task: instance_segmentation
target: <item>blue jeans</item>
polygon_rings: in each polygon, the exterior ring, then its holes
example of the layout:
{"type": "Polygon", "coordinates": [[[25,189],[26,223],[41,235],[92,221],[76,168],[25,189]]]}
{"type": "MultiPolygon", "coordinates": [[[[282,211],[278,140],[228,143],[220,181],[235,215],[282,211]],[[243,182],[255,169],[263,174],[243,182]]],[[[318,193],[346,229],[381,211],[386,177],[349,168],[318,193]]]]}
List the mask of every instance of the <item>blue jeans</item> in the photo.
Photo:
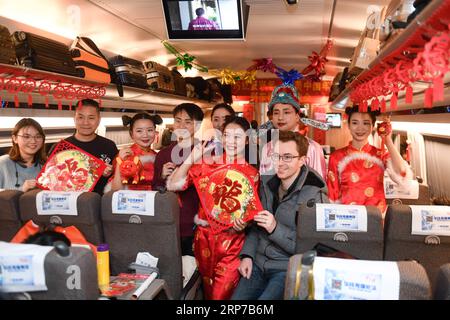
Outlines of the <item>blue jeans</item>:
{"type": "Polygon", "coordinates": [[[282,300],[284,296],[284,292],[286,271],[276,270],[266,270],[264,273],[254,262],[250,279],[241,277],[240,281],[231,298],[233,300],[282,300]]]}

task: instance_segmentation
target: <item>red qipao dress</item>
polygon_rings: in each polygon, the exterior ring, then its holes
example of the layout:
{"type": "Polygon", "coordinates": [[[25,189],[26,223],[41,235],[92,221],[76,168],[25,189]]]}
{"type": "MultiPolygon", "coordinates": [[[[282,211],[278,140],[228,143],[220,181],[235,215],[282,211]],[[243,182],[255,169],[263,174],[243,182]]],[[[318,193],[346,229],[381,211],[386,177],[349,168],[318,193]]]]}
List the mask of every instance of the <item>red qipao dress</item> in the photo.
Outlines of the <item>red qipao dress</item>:
{"type": "Polygon", "coordinates": [[[151,190],[151,183],[153,179],[154,173],[154,165],[156,154],[155,150],[150,149],[147,151],[145,151],[136,144],[134,144],[130,147],[133,152],[133,154],[139,156],[141,162],[143,166],[142,174],[145,178],[136,185],[128,185],[128,190],[151,190]]]}
{"type": "MultiPolygon", "coordinates": [[[[194,253],[199,271],[202,276],[205,299],[210,300],[226,300],[230,298],[239,281],[240,277],[238,270],[240,263],[239,255],[243,246],[245,238],[245,232],[237,232],[231,227],[218,232],[212,229],[208,221],[207,213],[209,209],[204,207],[202,203],[194,220],[197,226],[194,238],[194,253]]],[[[195,164],[190,168],[187,181],[179,182],[184,184],[181,190],[183,190],[193,183],[194,180],[202,177],[208,177],[215,170],[222,166],[224,162],[218,164],[216,163],[208,164],[204,162],[200,164],[195,164]]],[[[241,172],[245,173],[256,193],[258,189],[259,177],[258,170],[246,163],[240,164],[235,164],[241,172]]],[[[202,198],[201,191],[197,188],[200,198],[202,198]]],[[[223,199],[224,202],[231,200],[232,199],[223,199]]],[[[221,214],[227,214],[225,209],[221,214]]],[[[231,201],[230,206],[236,204],[231,201]]],[[[202,182],[200,178],[199,186],[202,182]]]]}
{"type": "Polygon", "coordinates": [[[332,153],[329,160],[327,179],[327,184],[330,200],[335,203],[347,204],[368,205],[377,206],[383,214],[386,209],[386,204],[383,181],[386,168],[390,164],[389,153],[383,154],[382,150],[375,147],[369,144],[365,145],[359,150],[350,143],[349,145],[332,153]]]}

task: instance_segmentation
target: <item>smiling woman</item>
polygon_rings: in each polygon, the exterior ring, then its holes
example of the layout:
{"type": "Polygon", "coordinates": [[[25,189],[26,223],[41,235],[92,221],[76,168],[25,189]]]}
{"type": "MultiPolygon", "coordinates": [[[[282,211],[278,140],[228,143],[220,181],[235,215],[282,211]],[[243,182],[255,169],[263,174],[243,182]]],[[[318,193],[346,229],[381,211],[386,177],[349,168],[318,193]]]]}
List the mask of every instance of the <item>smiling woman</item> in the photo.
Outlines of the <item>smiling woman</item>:
{"type": "Polygon", "coordinates": [[[4,155],[0,157],[0,189],[12,189],[21,190],[25,192],[36,187],[36,183],[35,179],[46,160],[45,145],[45,134],[40,124],[31,118],[23,118],[17,123],[12,132],[12,147],[8,155],[4,155]]]}
{"type": "Polygon", "coordinates": [[[369,107],[367,112],[360,111],[357,105],[346,110],[352,140],[349,145],[332,153],[330,157],[327,178],[327,183],[329,191],[329,197],[331,201],[344,204],[373,205],[378,207],[383,214],[386,210],[386,203],[383,184],[384,174],[386,169],[390,176],[396,176],[393,181],[401,181],[406,175],[408,166],[402,158],[398,150],[394,147],[392,139],[391,127],[389,121],[383,123],[384,131],[378,129],[378,133],[385,141],[388,153],[383,149],[379,149],[369,144],[368,139],[372,133],[377,115],[380,111],[371,111],[369,107]]]}
{"type": "Polygon", "coordinates": [[[139,113],[131,118],[127,116],[122,117],[124,127],[129,127],[129,134],[134,143],[131,147],[126,147],[121,150],[116,158],[116,165],[114,175],[111,179],[111,189],[115,191],[120,189],[141,190],[151,190],[151,184],[154,173],[154,164],[156,152],[150,148],[156,137],[156,125],[162,124],[162,118],[158,115],[151,115],[147,113],[139,113]],[[134,169],[128,174],[124,174],[128,163],[134,169]],[[133,182],[128,181],[130,176],[134,176],[133,182]]]}

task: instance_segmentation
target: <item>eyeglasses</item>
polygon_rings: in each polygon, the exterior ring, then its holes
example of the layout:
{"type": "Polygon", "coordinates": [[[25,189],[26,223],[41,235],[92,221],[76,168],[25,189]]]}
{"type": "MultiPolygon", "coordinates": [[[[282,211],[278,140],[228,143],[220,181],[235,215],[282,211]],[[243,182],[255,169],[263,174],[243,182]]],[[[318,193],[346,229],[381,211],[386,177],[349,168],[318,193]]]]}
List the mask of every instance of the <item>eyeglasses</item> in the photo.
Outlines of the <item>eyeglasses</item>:
{"type": "Polygon", "coordinates": [[[292,159],[296,158],[300,158],[302,156],[294,156],[290,154],[287,154],[281,155],[277,153],[272,153],[270,157],[271,157],[273,161],[277,161],[282,160],[284,162],[288,163],[292,161],[292,159]]]}
{"type": "Polygon", "coordinates": [[[18,137],[22,137],[24,141],[31,141],[33,139],[36,141],[42,141],[44,138],[44,136],[40,135],[33,136],[31,135],[17,135],[18,137]]]}

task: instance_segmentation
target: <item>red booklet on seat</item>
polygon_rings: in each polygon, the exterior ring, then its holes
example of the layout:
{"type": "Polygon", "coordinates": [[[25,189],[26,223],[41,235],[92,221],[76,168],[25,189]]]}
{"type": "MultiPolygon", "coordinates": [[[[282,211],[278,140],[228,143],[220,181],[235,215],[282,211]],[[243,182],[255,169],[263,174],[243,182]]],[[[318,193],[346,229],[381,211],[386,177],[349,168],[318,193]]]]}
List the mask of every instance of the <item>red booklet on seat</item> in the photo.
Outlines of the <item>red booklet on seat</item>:
{"type": "Polygon", "coordinates": [[[113,277],[112,276],[108,289],[102,291],[102,295],[108,297],[121,297],[126,295],[132,291],[136,290],[149,276],[148,274],[132,274],[122,273],[117,276],[113,277]]]}

